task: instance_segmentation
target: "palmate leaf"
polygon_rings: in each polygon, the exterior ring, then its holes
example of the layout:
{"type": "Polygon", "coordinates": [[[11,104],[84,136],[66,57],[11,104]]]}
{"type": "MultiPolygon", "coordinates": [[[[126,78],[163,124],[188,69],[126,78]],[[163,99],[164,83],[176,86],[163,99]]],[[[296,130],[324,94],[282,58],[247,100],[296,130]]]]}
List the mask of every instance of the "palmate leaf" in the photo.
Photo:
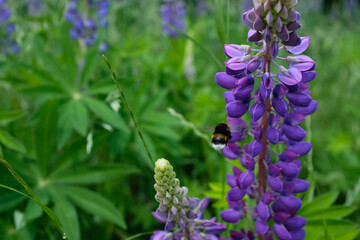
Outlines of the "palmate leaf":
{"type": "Polygon", "coordinates": [[[15,110],[13,111],[0,111],[0,123],[9,123],[23,117],[25,114],[26,113],[20,110],[15,110]]]}
{"type": "Polygon", "coordinates": [[[77,132],[83,136],[85,136],[87,132],[88,124],[88,111],[84,104],[79,100],[72,100],[70,101],[69,101],[67,106],[71,117],[72,126],[77,132]]]}
{"type": "Polygon", "coordinates": [[[107,105],[101,101],[93,98],[83,97],[85,98],[81,98],[81,101],[86,104],[87,107],[98,117],[107,123],[116,128],[125,132],[129,131],[128,127],[125,123],[123,119],[116,113],[107,105]]]}
{"type": "Polygon", "coordinates": [[[9,134],[10,133],[0,130],[0,143],[9,148],[10,149],[23,153],[26,152],[25,146],[17,139],[9,134]]]}
{"type": "Polygon", "coordinates": [[[82,184],[94,184],[122,177],[131,174],[138,173],[139,170],[132,166],[128,165],[112,164],[107,164],[109,165],[79,167],[72,170],[69,170],[64,173],[51,177],[51,181],[55,183],[59,183],[82,184]]]}
{"type": "Polygon", "coordinates": [[[305,215],[314,211],[326,209],[332,205],[336,200],[339,194],[338,192],[334,192],[330,193],[327,193],[320,196],[316,198],[311,202],[303,205],[303,207],[299,210],[298,214],[302,216],[303,215],[305,215]]]}
{"type": "Polygon", "coordinates": [[[355,211],[356,209],[356,207],[350,207],[339,205],[341,206],[333,206],[325,209],[312,211],[313,212],[309,212],[306,214],[302,214],[303,217],[307,218],[307,220],[312,220],[331,219],[340,219],[349,215],[355,211]]]}
{"type": "Polygon", "coordinates": [[[337,238],[336,236],[346,235],[349,234],[347,239],[351,240],[355,238],[356,234],[354,238],[354,231],[359,229],[359,225],[353,222],[346,220],[333,220],[335,219],[326,220],[322,219],[324,220],[313,220],[307,221],[307,223],[305,227],[306,233],[306,240],[321,239],[325,239],[326,234],[327,235],[329,240],[330,239],[339,239],[343,240],[345,238],[337,238]],[[348,233],[352,232],[352,234],[348,233]]]}
{"type": "Polygon", "coordinates": [[[85,211],[92,214],[96,215],[117,225],[122,228],[126,229],[126,224],[123,216],[121,212],[114,206],[112,202],[97,193],[81,187],[65,186],[57,187],[57,190],[61,192],[66,194],[73,202],[85,211]]]}
{"type": "Polygon", "coordinates": [[[83,69],[82,69],[80,78],[81,82],[81,86],[82,86],[86,83],[87,83],[91,76],[93,76],[95,71],[97,68],[99,61],[101,58],[101,56],[97,48],[94,48],[88,51],[84,61],[83,69]]]}
{"type": "Polygon", "coordinates": [[[34,136],[35,140],[35,147],[37,155],[40,171],[45,175],[47,168],[48,163],[51,159],[56,148],[55,145],[57,121],[58,118],[59,102],[55,100],[52,100],[45,103],[41,110],[39,114],[39,119],[38,123],[36,127],[36,135],[34,136]]]}
{"type": "Polygon", "coordinates": [[[81,238],[80,226],[77,212],[73,204],[55,187],[49,187],[48,189],[50,193],[55,205],[55,209],[54,210],[58,217],[62,225],[68,239],[71,240],[80,240],[81,238]]]}

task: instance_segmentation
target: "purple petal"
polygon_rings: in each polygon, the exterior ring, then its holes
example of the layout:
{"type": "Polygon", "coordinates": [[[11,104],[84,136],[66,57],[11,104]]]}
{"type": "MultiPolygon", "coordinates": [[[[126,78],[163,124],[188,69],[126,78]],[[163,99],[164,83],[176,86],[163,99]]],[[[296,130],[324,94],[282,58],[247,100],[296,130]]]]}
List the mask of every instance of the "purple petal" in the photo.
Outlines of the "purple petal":
{"type": "MultiPolygon", "coordinates": [[[[238,201],[242,199],[244,197],[245,193],[243,190],[238,187],[235,187],[231,189],[228,192],[228,196],[229,200],[234,201],[238,201]]],[[[240,175],[242,176],[245,174],[240,175]]]]}
{"type": "Polygon", "coordinates": [[[289,34],[289,39],[285,41],[284,42],[284,39],[282,43],[287,46],[297,46],[301,44],[301,40],[299,36],[297,35],[295,31],[294,31],[289,34]]]}
{"type": "Polygon", "coordinates": [[[303,27],[302,26],[299,21],[292,21],[294,22],[290,22],[287,26],[288,30],[290,31],[294,31],[299,29],[303,27]]]}
{"type": "Polygon", "coordinates": [[[306,222],[306,218],[300,216],[296,216],[287,220],[285,226],[289,229],[301,228],[305,226],[307,221],[306,222]]]}
{"type": "Polygon", "coordinates": [[[274,97],[280,99],[282,99],[288,92],[288,88],[285,86],[281,84],[277,84],[274,89],[273,92],[274,97]]]}
{"type": "Polygon", "coordinates": [[[283,175],[289,178],[293,178],[297,177],[300,171],[300,167],[299,167],[294,163],[287,163],[280,161],[278,163],[282,169],[282,171],[281,171],[283,175]]]}
{"type": "Polygon", "coordinates": [[[270,217],[271,212],[269,206],[264,203],[261,200],[257,205],[256,210],[257,208],[257,212],[259,216],[263,221],[267,221],[270,217]]]}
{"type": "Polygon", "coordinates": [[[270,51],[273,58],[276,58],[278,54],[279,50],[279,46],[278,42],[274,41],[274,42],[270,47],[270,51]]]}
{"type": "Polygon", "coordinates": [[[235,143],[229,143],[227,147],[226,147],[222,150],[222,154],[227,158],[234,160],[239,158],[242,152],[242,150],[240,146],[235,143]]]}
{"type": "Polygon", "coordinates": [[[261,236],[265,234],[269,229],[269,228],[266,222],[265,222],[261,220],[257,220],[255,223],[255,227],[256,233],[260,235],[261,236]]]}
{"type": "Polygon", "coordinates": [[[311,81],[316,78],[317,73],[314,71],[308,71],[306,72],[302,72],[302,78],[301,82],[306,83],[311,81]]]}
{"type": "Polygon", "coordinates": [[[232,210],[234,209],[227,209],[229,210],[225,210],[220,213],[221,218],[226,222],[233,223],[238,223],[240,220],[242,216],[240,211],[232,210]]]}
{"type": "Polygon", "coordinates": [[[299,92],[295,92],[297,93],[289,93],[286,95],[288,100],[293,104],[297,106],[306,107],[310,104],[312,100],[310,96],[306,94],[299,92]]]}
{"type": "Polygon", "coordinates": [[[225,91],[224,94],[224,98],[226,103],[234,102],[235,100],[234,96],[232,91],[225,91]]]}
{"type": "Polygon", "coordinates": [[[235,176],[231,174],[227,174],[226,177],[228,185],[233,188],[237,186],[237,184],[235,176]]]}
{"type": "Polygon", "coordinates": [[[271,206],[272,210],[275,212],[284,212],[282,211],[287,210],[286,207],[285,207],[280,199],[276,199],[278,200],[275,200],[271,206]]]}
{"type": "Polygon", "coordinates": [[[209,234],[213,234],[213,235],[214,237],[215,238],[210,238],[208,234],[206,238],[206,239],[213,240],[217,239],[218,238],[214,236],[215,235],[217,235],[225,231],[226,229],[226,228],[225,224],[219,223],[211,227],[205,229],[205,233],[209,234]]]}
{"type": "Polygon", "coordinates": [[[245,154],[243,154],[243,155],[240,160],[240,161],[244,168],[251,171],[254,170],[255,164],[255,160],[251,157],[245,154]]]}
{"type": "Polygon", "coordinates": [[[307,107],[295,106],[293,107],[293,111],[304,115],[309,115],[315,112],[317,108],[318,104],[319,103],[315,100],[313,100],[307,107]]]}
{"type": "Polygon", "coordinates": [[[279,160],[285,162],[290,162],[294,161],[298,156],[299,158],[299,154],[293,151],[287,150],[283,151],[279,156],[279,160]]]}
{"type": "Polygon", "coordinates": [[[238,118],[242,116],[248,111],[249,105],[247,104],[243,104],[237,101],[233,102],[231,102],[226,105],[226,111],[228,116],[234,118],[238,118]]]}
{"type": "Polygon", "coordinates": [[[226,72],[219,72],[215,74],[216,82],[219,86],[220,86],[226,89],[233,89],[237,87],[236,83],[235,83],[238,79],[225,73],[226,72]]]}
{"type": "Polygon", "coordinates": [[[300,71],[305,71],[313,69],[315,65],[315,62],[309,57],[305,55],[301,55],[293,57],[288,57],[286,58],[288,63],[291,68],[295,68],[300,71]]]}
{"type": "Polygon", "coordinates": [[[274,15],[273,17],[272,11],[269,11],[266,16],[266,19],[268,24],[266,25],[270,25],[270,24],[274,19],[274,15]]]}
{"type": "Polygon", "coordinates": [[[199,211],[202,212],[205,210],[208,205],[210,201],[210,198],[209,197],[205,197],[204,199],[200,201],[198,208],[199,211]]]}
{"type": "Polygon", "coordinates": [[[274,109],[280,116],[284,117],[288,111],[288,106],[287,102],[283,99],[281,99],[273,98],[272,101],[272,105],[274,109]]]}
{"type": "Polygon", "coordinates": [[[266,43],[269,43],[271,39],[271,33],[269,28],[268,27],[267,25],[264,31],[264,39],[266,43]]]}
{"type": "Polygon", "coordinates": [[[265,25],[264,21],[263,21],[261,16],[257,16],[253,24],[253,29],[258,30],[256,31],[260,31],[264,30],[266,25],[265,25]]]}
{"type": "Polygon", "coordinates": [[[293,112],[286,114],[286,115],[284,119],[285,124],[291,125],[294,126],[299,124],[305,120],[306,118],[306,116],[295,112],[293,112]]]}
{"type": "Polygon", "coordinates": [[[275,144],[277,144],[279,140],[280,133],[279,132],[276,128],[270,127],[266,130],[266,135],[270,143],[275,144]]]}
{"type": "MultiPolygon", "coordinates": [[[[283,24],[282,25],[282,21],[280,17],[278,17],[274,24],[274,27],[277,32],[281,32],[283,24]]],[[[289,27],[288,29],[290,30],[289,27]]]]}
{"type": "Polygon", "coordinates": [[[234,90],[233,95],[234,93],[234,97],[236,100],[240,100],[247,99],[251,93],[254,87],[254,85],[250,84],[242,87],[238,87],[234,90]]]}
{"type": "Polygon", "coordinates": [[[256,42],[260,41],[262,36],[260,32],[250,29],[248,33],[248,37],[247,41],[252,42],[256,42]]]}
{"type": "Polygon", "coordinates": [[[298,210],[301,208],[302,204],[302,203],[301,199],[294,197],[296,196],[289,195],[291,196],[281,196],[280,198],[285,207],[287,207],[291,209],[298,210]]]}
{"type": "Polygon", "coordinates": [[[257,103],[253,104],[250,108],[250,115],[253,121],[257,121],[264,115],[265,111],[265,104],[261,103],[257,103]]]}
{"type": "Polygon", "coordinates": [[[283,188],[283,184],[282,180],[278,177],[276,177],[268,176],[268,179],[267,179],[269,187],[274,191],[280,193],[281,193],[283,188]]]}
{"type": "Polygon", "coordinates": [[[296,141],[302,141],[306,136],[306,131],[300,127],[298,126],[293,126],[285,124],[283,126],[283,130],[288,139],[296,141]]]}
{"type": "Polygon", "coordinates": [[[288,10],[288,16],[286,20],[288,22],[292,22],[297,20],[297,16],[298,12],[293,8],[291,8],[289,12],[288,10]]]}
{"type": "Polygon", "coordinates": [[[237,86],[242,87],[244,87],[250,85],[254,85],[254,81],[255,83],[253,76],[249,74],[245,76],[236,81],[237,86]]]}
{"type": "Polygon", "coordinates": [[[255,176],[253,171],[248,171],[248,170],[246,171],[242,174],[241,175],[239,181],[240,185],[242,189],[246,189],[248,187],[254,182],[255,176]]]}
{"type": "Polygon", "coordinates": [[[304,239],[306,234],[305,230],[300,228],[301,229],[295,229],[294,232],[293,230],[291,234],[292,240],[300,240],[304,239]]]}
{"type": "Polygon", "coordinates": [[[226,69],[226,73],[230,75],[235,75],[240,74],[245,71],[248,61],[245,60],[244,57],[234,57],[225,62],[226,69]]]}
{"type": "Polygon", "coordinates": [[[274,227],[274,232],[277,237],[281,240],[290,240],[292,239],[291,235],[287,229],[286,229],[284,225],[278,224],[275,223],[273,229],[274,227]]]}
{"type": "Polygon", "coordinates": [[[291,217],[290,213],[284,212],[277,212],[274,214],[274,218],[275,222],[283,224],[291,217]]]}
{"type": "Polygon", "coordinates": [[[290,37],[288,30],[286,26],[283,26],[281,31],[277,34],[279,38],[283,41],[288,41],[290,37]]]}
{"type": "Polygon", "coordinates": [[[302,179],[296,179],[294,182],[294,188],[293,193],[299,193],[306,192],[308,189],[310,185],[311,184],[307,181],[302,179]]]}
{"type": "Polygon", "coordinates": [[[271,164],[269,167],[269,175],[274,177],[278,177],[281,171],[281,167],[277,164],[271,164]]]}
{"type": "Polygon", "coordinates": [[[288,11],[287,7],[283,7],[279,15],[282,19],[287,19],[288,15],[288,11]]]}
{"type": "Polygon", "coordinates": [[[289,53],[297,55],[303,53],[308,47],[310,42],[310,38],[309,36],[307,37],[303,37],[299,38],[301,39],[301,44],[295,47],[288,47],[287,50],[289,53]]]}
{"type": "Polygon", "coordinates": [[[248,17],[249,15],[249,13],[254,12],[254,9],[252,9],[246,12],[242,15],[242,19],[245,25],[249,27],[250,28],[254,27],[253,26],[253,22],[255,21],[250,21],[248,17]]]}
{"type": "Polygon", "coordinates": [[[267,78],[265,74],[264,74],[262,78],[263,79],[260,83],[260,96],[262,101],[264,102],[270,97],[271,93],[271,87],[268,87],[268,89],[265,85],[266,82],[272,81],[271,78],[267,78]]]}
{"type": "Polygon", "coordinates": [[[152,235],[150,239],[153,240],[166,240],[166,238],[167,232],[165,231],[155,231],[153,237],[152,235]]]}
{"type": "Polygon", "coordinates": [[[226,55],[230,58],[237,57],[242,57],[246,55],[250,52],[251,48],[250,46],[244,45],[229,44],[225,44],[224,47],[224,51],[226,55]]]}
{"type": "Polygon", "coordinates": [[[247,65],[247,71],[248,73],[252,73],[256,71],[259,67],[261,63],[262,59],[257,56],[255,56],[247,65]]]}
{"type": "Polygon", "coordinates": [[[152,214],[156,220],[162,223],[166,223],[167,219],[167,214],[165,212],[153,211],[152,214]]]}
{"type": "Polygon", "coordinates": [[[245,150],[250,156],[255,157],[261,153],[263,147],[261,142],[257,140],[254,140],[251,142],[246,146],[245,145],[245,150]]]}
{"type": "Polygon", "coordinates": [[[277,76],[278,77],[280,81],[287,85],[292,86],[298,84],[300,81],[301,83],[302,76],[301,72],[298,70],[294,68],[290,68],[290,69],[278,73],[277,76]]]}

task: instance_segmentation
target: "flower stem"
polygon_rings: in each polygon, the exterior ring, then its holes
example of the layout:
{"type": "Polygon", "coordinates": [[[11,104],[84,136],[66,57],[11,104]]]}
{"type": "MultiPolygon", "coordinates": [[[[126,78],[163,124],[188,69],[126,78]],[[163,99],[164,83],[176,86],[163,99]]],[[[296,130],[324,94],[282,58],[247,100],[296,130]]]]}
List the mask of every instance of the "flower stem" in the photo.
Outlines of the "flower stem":
{"type": "Polygon", "coordinates": [[[129,113],[133,123],[141,140],[143,145],[150,160],[153,166],[155,166],[155,162],[151,155],[143,136],[141,131],[139,127],[138,126],[132,111],[126,100],[125,95],[117,79],[117,77],[114,71],[113,71],[109,61],[105,55],[103,53],[102,56],[104,59],[111,73],[112,78],[119,91],[121,95],[122,100],[124,103],[129,113]]]}
{"type": "MultiPolygon", "coordinates": [[[[266,180],[267,176],[266,171],[266,160],[268,148],[268,140],[266,135],[266,131],[268,127],[268,119],[271,111],[271,107],[270,98],[268,98],[265,102],[265,106],[266,110],[262,118],[261,126],[262,130],[262,143],[263,147],[258,160],[259,167],[258,184],[259,182],[258,191],[258,202],[261,201],[262,196],[266,191],[266,180]]],[[[270,72],[271,66],[272,56],[270,50],[270,44],[266,45],[266,50],[264,56],[264,60],[265,62],[263,72],[270,72]]],[[[265,236],[259,236],[259,240],[265,240],[265,236]]]]}

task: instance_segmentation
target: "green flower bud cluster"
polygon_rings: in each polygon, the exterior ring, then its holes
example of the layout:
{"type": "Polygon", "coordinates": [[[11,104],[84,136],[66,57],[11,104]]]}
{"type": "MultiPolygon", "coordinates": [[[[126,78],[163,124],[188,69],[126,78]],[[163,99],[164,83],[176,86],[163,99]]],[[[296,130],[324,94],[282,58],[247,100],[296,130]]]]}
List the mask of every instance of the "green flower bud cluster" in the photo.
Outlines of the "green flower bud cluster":
{"type": "Polygon", "coordinates": [[[187,204],[186,196],[189,190],[185,187],[180,187],[180,181],[176,178],[176,174],[172,166],[168,160],[162,158],[157,160],[155,164],[155,173],[154,178],[156,182],[154,186],[156,192],[155,199],[160,203],[168,210],[169,210],[174,206],[179,209],[180,208],[187,204]]]}

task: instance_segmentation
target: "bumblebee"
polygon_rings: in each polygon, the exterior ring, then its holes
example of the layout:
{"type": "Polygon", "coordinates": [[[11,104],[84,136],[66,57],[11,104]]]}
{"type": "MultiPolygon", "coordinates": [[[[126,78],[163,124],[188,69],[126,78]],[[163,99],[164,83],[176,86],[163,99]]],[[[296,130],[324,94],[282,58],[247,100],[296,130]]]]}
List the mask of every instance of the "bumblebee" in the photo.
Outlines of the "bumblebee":
{"type": "Polygon", "coordinates": [[[221,123],[216,126],[211,138],[212,138],[212,144],[213,148],[217,150],[221,150],[225,148],[228,144],[228,141],[232,138],[230,130],[229,125],[225,123],[221,123]]]}

